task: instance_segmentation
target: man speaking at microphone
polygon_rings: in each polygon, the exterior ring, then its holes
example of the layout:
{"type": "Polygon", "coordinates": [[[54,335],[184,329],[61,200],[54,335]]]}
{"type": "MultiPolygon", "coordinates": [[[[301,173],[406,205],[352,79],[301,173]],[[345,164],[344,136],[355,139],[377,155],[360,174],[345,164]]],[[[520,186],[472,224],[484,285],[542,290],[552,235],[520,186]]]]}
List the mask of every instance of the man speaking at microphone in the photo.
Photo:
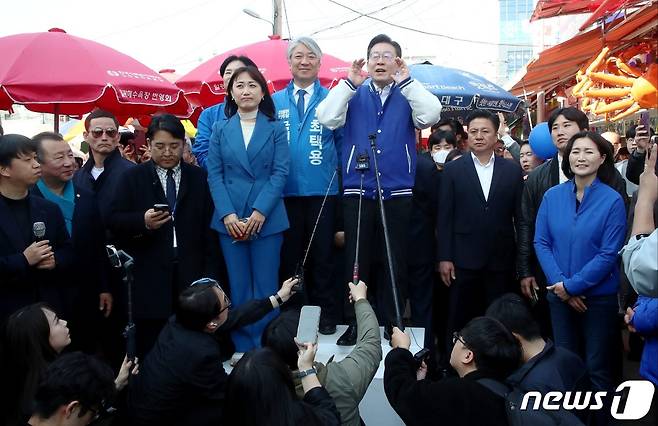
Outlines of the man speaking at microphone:
{"type": "Polygon", "coordinates": [[[29,194],[29,188],[36,183],[42,173],[36,157],[36,150],[32,141],[23,135],[9,134],[0,137],[0,324],[13,312],[23,306],[37,302],[47,302],[56,312],[62,308],[62,296],[60,291],[67,269],[72,265],[74,258],[72,247],[63,216],[57,205],[49,201],[29,194]]]}

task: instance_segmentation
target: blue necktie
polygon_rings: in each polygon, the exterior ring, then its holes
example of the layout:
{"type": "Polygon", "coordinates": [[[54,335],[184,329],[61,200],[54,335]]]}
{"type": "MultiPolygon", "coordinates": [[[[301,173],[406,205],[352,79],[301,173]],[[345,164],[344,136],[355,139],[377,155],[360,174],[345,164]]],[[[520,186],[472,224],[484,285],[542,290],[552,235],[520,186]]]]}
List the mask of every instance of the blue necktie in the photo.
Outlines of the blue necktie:
{"type": "Polygon", "coordinates": [[[176,188],[175,181],[173,176],[174,172],[172,169],[167,170],[166,187],[166,197],[172,214],[174,213],[176,201],[176,188]]]}
{"type": "Polygon", "coordinates": [[[303,119],[305,111],[305,96],[307,92],[305,90],[301,89],[297,92],[298,96],[297,104],[298,116],[301,122],[302,118],[303,119]]]}

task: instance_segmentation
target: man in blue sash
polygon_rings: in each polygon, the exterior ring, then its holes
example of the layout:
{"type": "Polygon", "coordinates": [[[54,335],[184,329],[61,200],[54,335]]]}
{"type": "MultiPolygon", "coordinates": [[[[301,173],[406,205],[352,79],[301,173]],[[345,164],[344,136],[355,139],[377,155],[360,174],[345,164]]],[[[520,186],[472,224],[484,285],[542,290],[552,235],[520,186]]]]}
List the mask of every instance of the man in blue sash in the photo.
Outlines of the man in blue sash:
{"type": "Polygon", "coordinates": [[[287,53],[293,79],[284,90],[279,91],[272,96],[277,110],[277,116],[286,126],[291,155],[290,172],[283,194],[290,227],[285,233],[281,261],[281,277],[289,277],[295,274],[302,261],[325,195],[329,193],[316,229],[308,260],[307,302],[322,306],[322,315],[319,331],[324,334],[334,334],[338,318],[340,290],[335,288],[332,278],[332,248],[338,179],[336,175],[337,161],[337,147],[342,136],[342,130],[332,130],[319,123],[316,114],[316,107],[328,95],[328,90],[321,86],[318,76],[321,63],[322,51],[314,40],[308,37],[301,37],[290,42],[287,53]]]}

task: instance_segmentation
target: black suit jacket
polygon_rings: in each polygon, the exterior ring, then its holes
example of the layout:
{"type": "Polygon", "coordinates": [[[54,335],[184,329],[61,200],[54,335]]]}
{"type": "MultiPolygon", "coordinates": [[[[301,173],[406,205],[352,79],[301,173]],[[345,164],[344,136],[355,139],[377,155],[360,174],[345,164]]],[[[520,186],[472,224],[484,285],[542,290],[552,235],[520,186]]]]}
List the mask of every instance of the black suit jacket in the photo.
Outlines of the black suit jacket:
{"type": "Polygon", "coordinates": [[[38,302],[45,302],[52,306],[56,311],[62,309],[63,303],[61,291],[63,287],[67,285],[68,274],[74,261],[74,254],[70,238],[66,228],[63,216],[57,205],[51,202],[35,196],[28,195],[32,223],[37,222],[44,222],[46,229],[45,237],[49,242],[54,251],[56,266],[54,270],[41,270],[29,265],[23,253],[26,248],[32,244],[33,240],[25,241],[22,233],[18,228],[15,218],[4,201],[0,198],[0,323],[17,309],[26,305],[38,302]]]}
{"type": "MultiPolygon", "coordinates": [[[[71,239],[75,255],[75,273],[69,278],[75,282],[80,290],[88,294],[93,292],[97,295],[104,292],[109,292],[108,275],[110,266],[105,247],[105,234],[102,222],[100,218],[100,211],[95,194],[91,191],[74,185],[74,194],[75,192],[71,239]]],[[[30,191],[33,195],[44,198],[39,188],[36,184],[30,191]]]]}
{"type": "Polygon", "coordinates": [[[515,265],[515,227],[520,216],[520,202],[523,185],[522,170],[518,164],[496,156],[488,201],[484,197],[472,157],[468,152],[463,157],[447,164],[442,174],[441,181],[438,222],[442,233],[438,241],[440,261],[451,261],[459,268],[476,270],[483,269],[502,271],[513,270],[515,265]]]}
{"type": "Polygon", "coordinates": [[[433,263],[436,258],[436,242],[435,231],[438,202],[440,173],[433,160],[424,155],[419,155],[418,157],[413,194],[408,237],[408,245],[409,249],[408,264],[415,265],[433,263]]]}
{"type": "Polygon", "coordinates": [[[77,188],[82,188],[91,191],[96,195],[103,223],[107,226],[108,219],[111,209],[111,203],[117,190],[121,176],[125,171],[131,169],[135,164],[123,158],[118,149],[105,159],[103,172],[96,181],[91,174],[91,171],[94,166],[94,160],[91,153],[88,160],[81,169],[76,172],[74,176],[74,183],[77,188]]]}
{"type": "Polygon", "coordinates": [[[168,222],[158,230],[146,230],[144,220],[144,213],[155,204],[168,204],[153,162],[149,161],[136,166],[124,172],[119,182],[122,190],[117,192],[112,208],[109,224],[118,246],[135,259],[134,270],[133,311],[136,317],[164,319],[173,313],[172,294],[179,292],[195,280],[204,277],[218,278],[220,257],[218,238],[215,231],[210,228],[213,206],[204,169],[181,162],[181,178],[175,210],[175,225],[177,240],[178,281],[172,272],[174,260],[172,222],[168,222]]]}

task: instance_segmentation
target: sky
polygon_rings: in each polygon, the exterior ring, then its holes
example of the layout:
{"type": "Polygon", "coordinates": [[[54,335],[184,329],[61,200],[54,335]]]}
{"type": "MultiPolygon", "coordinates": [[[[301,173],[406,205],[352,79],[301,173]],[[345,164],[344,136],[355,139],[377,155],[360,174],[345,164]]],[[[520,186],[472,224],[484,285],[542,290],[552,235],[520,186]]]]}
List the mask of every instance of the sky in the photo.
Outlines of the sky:
{"type": "MultiPolygon", "coordinates": [[[[61,28],[70,34],[100,42],[135,58],[156,71],[172,67],[181,76],[204,61],[229,49],[264,40],[271,32],[271,24],[246,15],[242,9],[247,8],[270,20],[272,16],[272,0],[161,0],[157,1],[117,0],[106,1],[72,0],[21,0],[4,2],[0,37],[14,34],[45,31],[53,27],[61,28]]],[[[466,70],[493,80],[495,76],[498,48],[491,44],[498,41],[498,14],[499,0],[285,0],[282,37],[312,35],[324,52],[348,61],[363,57],[369,40],[378,33],[386,33],[401,44],[404,56],[435,57],[434,63],[466,70]],[[374,12],[370,16],[398,25],[418,30],[413,32],[359,15],[374,12]],[[486,42],[475,43],[453,40],[441,36],[421,34],[419,30],[456,38],[486,42]]]]}

